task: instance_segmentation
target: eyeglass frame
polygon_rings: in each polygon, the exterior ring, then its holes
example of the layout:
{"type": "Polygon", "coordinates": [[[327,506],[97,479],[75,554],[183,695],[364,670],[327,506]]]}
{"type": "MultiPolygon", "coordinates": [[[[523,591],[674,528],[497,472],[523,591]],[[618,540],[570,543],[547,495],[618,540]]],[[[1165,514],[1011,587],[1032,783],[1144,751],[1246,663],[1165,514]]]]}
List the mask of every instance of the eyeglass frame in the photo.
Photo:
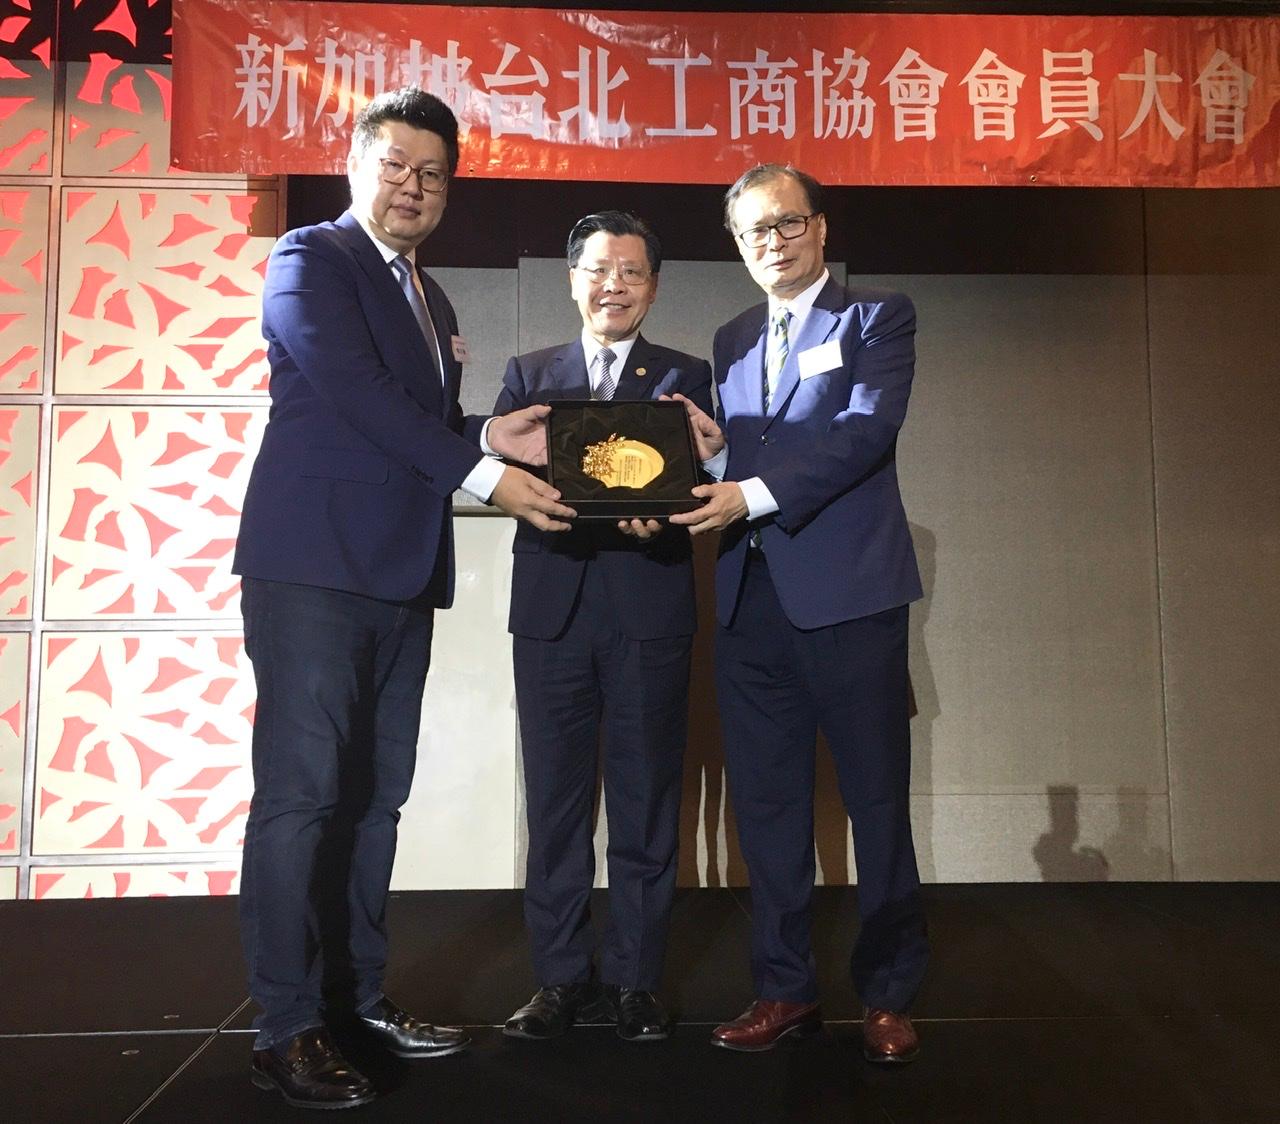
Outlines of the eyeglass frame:
{"type": "Polygon", "coordinates": [[[641,270],[637,267],[612,265],[607,267],[592,267],[579,265],[572,267],[576,271],[586,273],[596,284],[603,284],[611,278],[616,278],[619,282],[628,287],[638,287],[645,284],[653,278],[654,271],[647,269],[641,270]],[[637,280],[628,280],[624,274],[626,270],[631,270],[642,275],[637,280]]]}
{"type": "Polygon", "coordinates": [[[807,231],[809,223],[815,218],[820,216],[823,212],[814,212],[807,215],[789,215],[773,224],[761,224],[749,227],[734,234],[735,239],[739,240],[747,249],[760,249],[768,246],[775,231],[783,241],[791,241],[803,237],[807,231]],[[803,224],[799,231],[790,235],[784,234],[779,227],[798,221],[803,224]],[[748,242],[745,236],[753,231],[765,231],[763,240],[755,244],[748,242]]]}
{"type": "Polygon", "coordinates": [[[397,187],[408,182],[410,174],[414,174],[422,191],[434,195],[443,194],[448,188],[450,177],[449,171],[423,165],[415,166],[405,161],[389,157],[378,157],[380,181],[397,187]],[[397,180],[386,173],[388,164],[398,165],[406,169],[404,175],[397,180]],[[437,188],[430,187],[423,179],[423,172],[441,177],[441,185],[437,188]]]}

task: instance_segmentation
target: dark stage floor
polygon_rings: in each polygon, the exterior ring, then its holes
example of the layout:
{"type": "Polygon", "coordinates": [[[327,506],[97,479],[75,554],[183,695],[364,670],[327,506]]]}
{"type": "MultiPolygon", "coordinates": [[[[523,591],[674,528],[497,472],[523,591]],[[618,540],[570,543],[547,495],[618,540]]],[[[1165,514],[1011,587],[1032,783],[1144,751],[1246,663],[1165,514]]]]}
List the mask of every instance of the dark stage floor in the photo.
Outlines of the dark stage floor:
{"type": "MultiPolygon", "coordinates": [[[[393,962],[386,990],[403,1006],[429,1019],[474,1027],[475,1046],[466,1054],[422,1063],[358,1058],[386,1092],[378,1102],[341,1119],[426,1122],[729,1121],[1279,1121],[1280,1104],[1280,886],[1270,884],[935,885],[926,888],[935,959],[915,1013],[924,1044],[919,1062],[885,1072],[864,1064],[857,1049],[857,1007],[844,966],[856,918],[854,889],[818,891],[816,938],[827,1032],[760,1056],[735,1054],[708,1046],[709,1030],[749,1002],[747,891],[683,890],[676,906],[665,996],[681,1023],[671,1041],[643,1045],[622,1043],[607,1027],[580,1027],[549,1043],[505,1042],[497,1028],[533,990],[517,891],[398,893],[392,903],[393,962]]],[[[0,903],[0,1119],[25,1122],[226,1122],[313,1119],[248,1083],[250,1010],[244,996],[233,899],[0,903]]]]}

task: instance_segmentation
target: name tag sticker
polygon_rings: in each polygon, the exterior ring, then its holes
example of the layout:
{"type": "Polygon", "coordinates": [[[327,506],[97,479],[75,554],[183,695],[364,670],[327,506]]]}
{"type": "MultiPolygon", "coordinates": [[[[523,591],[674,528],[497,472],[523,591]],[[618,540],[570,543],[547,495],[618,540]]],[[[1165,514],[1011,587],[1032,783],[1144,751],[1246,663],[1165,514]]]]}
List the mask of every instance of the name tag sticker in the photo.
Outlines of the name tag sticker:
{"type": "Polygon", "coordinates": [[[451,336],[452,353],[455,360],[461,364],[466,364],[469,360],[469,350],[465,338],[457,335],[451,336]]]}
{"type": "Polygon", "coordinates": [[[839,340],[830,340],[822,344],[799,353],[798,359],[800,379],[807,379],[813,376],[839,367],[843,363],[839,340]]]}

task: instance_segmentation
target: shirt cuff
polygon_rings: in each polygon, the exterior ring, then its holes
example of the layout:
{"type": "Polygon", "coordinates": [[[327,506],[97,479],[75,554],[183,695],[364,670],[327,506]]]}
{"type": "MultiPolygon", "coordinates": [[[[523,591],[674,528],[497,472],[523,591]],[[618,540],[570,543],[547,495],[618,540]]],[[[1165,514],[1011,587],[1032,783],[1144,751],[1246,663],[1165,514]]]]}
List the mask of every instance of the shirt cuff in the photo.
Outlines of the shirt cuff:
{"type": "Polygon", "coordinates": [[[483,424],[480,435],[479,442],[481,448],[485,455],[491,457],[496,457],[501,456],[489,443],[487,438],[490,426],[496,417],[489,417],[483,424]]]}
{"type": "Polygon", "coordinates": [[[754,520],[775,513],[779,510],[778,504],[761,478],[754,477],[738,482],[748,509],[747,520],[754,520]]]}
{"type": "Polygon", "coordinates": [[[506,467],[501,461],[483,457],[461,483],[460,488],[481,502],[488,503],[506,467]]]}
{"type": "Polygon", "coordinates": [[[702,462],[703,469],[717,481],[722,481],[727,469],[728,453],[727,445],[709,459],[702,462]]]}

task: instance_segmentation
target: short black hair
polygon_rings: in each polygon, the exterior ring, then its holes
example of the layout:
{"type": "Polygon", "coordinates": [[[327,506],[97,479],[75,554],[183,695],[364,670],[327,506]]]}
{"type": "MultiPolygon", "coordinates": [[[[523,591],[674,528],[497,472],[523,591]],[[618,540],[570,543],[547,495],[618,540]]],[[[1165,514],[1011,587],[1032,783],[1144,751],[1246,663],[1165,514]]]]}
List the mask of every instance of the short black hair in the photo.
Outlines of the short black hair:
{"type": "Polygon", "coordinates": [[[743,173],[727,191],[724,198],[723,222],[727,231],[736,236],[732,219],[733,206],[743,192],[780,177],[788,177],[798,182],[806,194],[807,204],[811,214],[823,213],[823,188],[815,178],[790,164],[764,163],[755,166],[743,173]]]}
{"type": "Polygon", "coordinates": [[[440,99],[416,86],[407,86],[380,94],[367,104],[355,117],[351,146],[353,154],[363,155],[378,138],[382,124],[389,121],[400,121],[414,128],[433,132],[443,140],[446,150],[449,174],[454,175],[459,161],[458,123],[452,110],[440,99]]]}
{"type": "Polygon", "coordinates": [[[662,248],[658,237],[645,221],[632,213],[614,210],[607,210],[586,215],[575,224],[570,233],[566,250],[569,268],[576,268],[588,239],[595,233],[603,232],[616,236],[633,235],[640,237],[644,243],[650,271],[654,274],[659,273],[662,262],[662,248]]]}

